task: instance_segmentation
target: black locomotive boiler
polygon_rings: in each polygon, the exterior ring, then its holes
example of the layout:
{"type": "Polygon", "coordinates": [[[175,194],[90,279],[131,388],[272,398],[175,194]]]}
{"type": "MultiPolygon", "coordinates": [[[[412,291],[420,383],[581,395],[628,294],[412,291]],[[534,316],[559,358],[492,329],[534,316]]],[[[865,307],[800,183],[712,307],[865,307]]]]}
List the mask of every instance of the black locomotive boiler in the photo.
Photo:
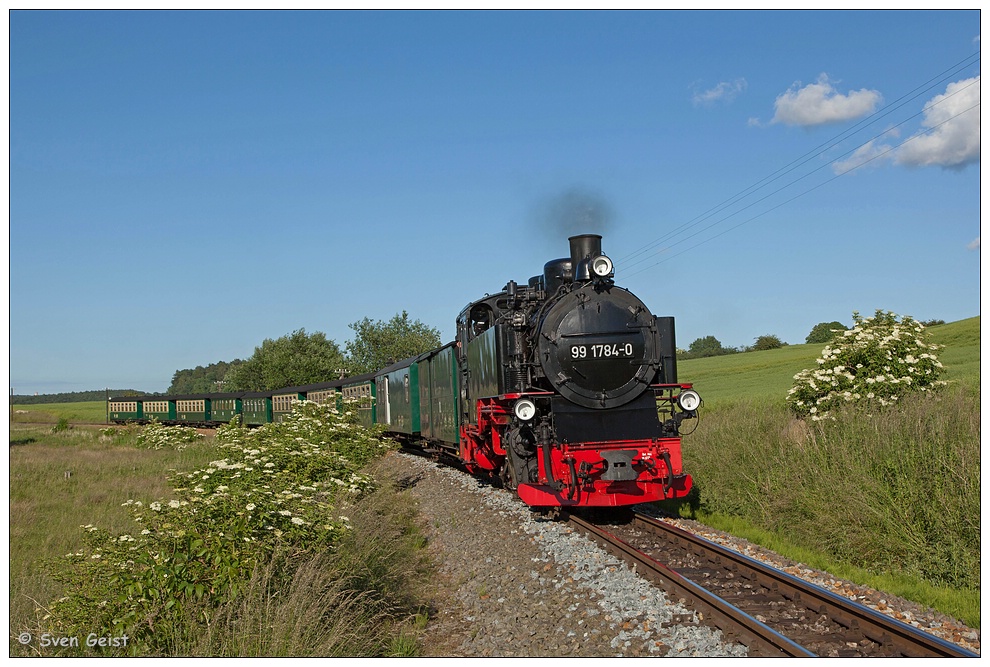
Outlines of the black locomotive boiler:
{"type": "Polygon", "coordinates": [[[511,280],[501,292],[468,305],[458,317],[456,349],[460,398],[458,457],[470,467],[496,472],[527,503],[534,506],[616,506],[681,497],[689,492],[692,480],[681,467],[680,422],[695,416],[701,400],[689,384],[677,383],[674,318],[656,318],[639,298],[614,283],[613,263],[601,250],[601,236],[591,234],[570,237],[570,256],[546,263],[543,273],[521,285],[511,280]]]}

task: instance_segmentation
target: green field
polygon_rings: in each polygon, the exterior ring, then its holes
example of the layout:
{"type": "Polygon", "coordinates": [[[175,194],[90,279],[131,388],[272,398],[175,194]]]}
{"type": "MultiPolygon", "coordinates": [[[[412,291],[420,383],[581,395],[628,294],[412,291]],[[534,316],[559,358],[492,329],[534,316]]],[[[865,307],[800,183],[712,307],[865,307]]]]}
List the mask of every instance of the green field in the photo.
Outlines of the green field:
{"type": "Polygon", "coordinates": [[[60,419],[65,418],[71,423],[103,424],[107,422],[107,405],[105,401],[91,401],[84,402],[18,405],[12,406],[11,423],[57,423],[60,419]]]}
{"type": "Polygon", "coordinates": [[[321,408],[313,408],[294,425],[228,432],[219,444],[213,436],[188,441],[176,428],[78,426],[60,431],[43,424],[12,424],[10,434],[9,652],[12,657],[113,656],[237,657],[344,656],[385,657],[415,655],[415,622],[427,599],[421,591],[430,574],[410,502],[384,477],[377,489],[357,469],[390,449],[389,445],[341,417],[313,417],[321,408]],[[128,635],[131,642],[103,648],[81,642],[92,633],[95,638],[128,635]],[[263,451],[273,470],[243,464],[263,451]],[[77,644],[40,644],[45,637],[76,637],[77,644]],[[345,474],[352,487],[344,491],[328,480],[345,474]],[[174,487],[196,470],[197,488],[174,487]],[[254,521],[238,519],[256,506],[267,506],[254,521]],[[259,529],[269,521],[280,528],[271,532],[259,529]],[[365,485],[359,501],[352,489],[365,485]],[[320,442],[306,448],[297,441],[320,442]],[[346,506],[347,517],[334,518],[346,506]]]}
{"type": "Polygon", "coordinates": [[[949,385],[935,395],[907,395],[896,408],[875,414],[863,406],[851,406],[833,423],[808,424],[792,417],[784,402],[796,372],[814,367],[824,345],[796,345],[774,350],[682,361],[677,369],[680,382],[691,382],[706,401],[695,430],[682,441],[684,460],[696,483],[691,502],[666,508],[757,542],[786,556],[843,577],[931,606],[979,628],[980,624],[980,317],[929,328],[932,341],[947,346],[938,353],[949,385]]]}
{"type": "MultiPolygon", "coordinates": [[[[669,508],[764,545],[801,562],[941,610],[975,627],[980,627],[980,317],[929,328],[933,342],[947,346],[938,353],[949,385],[936,396],[907,399],[898,409],[881,416],[849,411],[834,429],[808,425],[790,416],[784,402],[796,372],[814,367],[824,345],[791,345],[780,349],[681,361],[678,370],[680,382],[692,382],[705,400],[699,423],[683,442],[685,467],[694,477],[696,490],[690,503],[669,508]]],[[[124,518],[118,503],[140,488],[168,495],[154,471],[194,461],[179,461],[196,453],[127,452],[100,439],[95,428],[76,428],[60,434],[24,423],[103,423],[107,416],[105,402],[13,406],[11,432],[11,605],[19,616],[30,615],[27,598],[55,593],[49,579],[26,564],[31,556],[64,554],[82,538],[73,526],[91,521],[92,507],[107,504],[105,519],[114,524],[124,518]],[[82,478],[93,482],[84,496],[74,495],[82,478]]]]}
{"type": "MultiPolygon", "coordinates": [[[[132,445],[136,429],[121,429],[118,437],[106,437],[96,428],[75,428],[54,434],[49,427],[14,423],[10,430],[10,499],[9,594],[11,630],[34,627],[36,601],[42,604],[57,597],[60,589],[49,573],[45,562],[81,548],[85,543],[85,533],[79,526],[94,523],[118,534],[133,531],[134,523],[131,512],[121,505],[132,497],[147,500],[174,497],[165,472],[171,468],[189,469],[201,466],[218,455],[210,443],[183,451],[138,449],[132,445]]],[[[70,409],[60,416],[80,414],[70,409]]]]}
{"type": "MultiPolygon", "coordinates": [[[[680,381],[693,383],[706,402],[707,408],[743,399],[776,400],[782,401],[793,384],[793,376],[801,370],[814,367],[824,345],[818,344],[788,345],[774,350],[750,352],[698,359],[678,361],[678,376],[680,381]]],[[[927,329],[935,343],[947,346],[938,355],[946,370],[945,381],[964,383],[969,386],[979,387],[980,373],[980,316],[933,327],[927,329]]]]}

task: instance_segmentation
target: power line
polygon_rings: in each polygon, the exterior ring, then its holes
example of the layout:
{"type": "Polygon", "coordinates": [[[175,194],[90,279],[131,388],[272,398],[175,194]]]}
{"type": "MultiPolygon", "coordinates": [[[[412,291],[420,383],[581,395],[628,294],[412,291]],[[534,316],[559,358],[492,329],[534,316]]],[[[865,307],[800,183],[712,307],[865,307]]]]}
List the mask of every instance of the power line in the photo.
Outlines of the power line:
{"type": "MultiPolygon", "coordinates": [[[[887,129],[871,138],[865,142],[845,152],[829,163],[823,164],[789,182],[777,189],[767,194],[718,220],[683,238],[667,246],[666,250],[689,240],[708,230],[730,218],[735,216],[751,208],[790,187],[821,170],[828,166],[833,165],[841,159],[854,153],[916,117],[921,115],[930,109],[949,100],[979,82],[979,77],[976,80],[951,94],[946,96],[937,103],[927,107],[906,118],[896,125],[887,129]]],[[[634,262],[623,265],[624,271],[650,260],[651,258],[648,256],[634,262]]],[[[690,226],[692,227],[704,220],[699,220],[690,226]]],[[[832,178],[825,182],[830,182],[836,179],[832,178]]],[[[886,155],[889,151],[886,151],[880,155],[886,155]]],[[[875,157],[863,163],[872,161],[875,157]]],[[[705,219],[712,217],[708,215],[705,219]]],[[[845,173],[853,169],[848,169],[845,173]]],[[[725,210],[726,206],[720,210],[725,210]]],[[[723,234],[719,234],[713,239],[723,234]]],[[[955,114],[957,116],[962,114],[955,114]]],[[[939,124],[941,126],[944,122],[939,124]]],[[[787,201],[792,201],[793,199],[787,201]]]]}
{"type": "MultiPolygon", "coordinates": [[[[833,148],[843,141],[880,120],[959,73],[979,60],[979,51],[963,59],[902,96],[893,102],[861,120],[848,129],[832,138],[724,201],[676,228],[664,236],[619,259],[626,269],[649,260],[649,255],[630,264],[625,261],[646,253],[655,247],[679,235],[731,207],[833,148]]],[[[736,214],[760,202],[822,168],[821,165],[804,176],[795,180],[739,210],[736,214]]],[[[703,229],[672,245],[681,243],[703,231],[710,229],[712,224],[703,229]]],[[[896,127],[921,114],[919,112],[900,122],[896,127]]],[[[875,137],[848,152],[853,152],[877,138],[875,137]]]]}
{"type": "MultiPolygon", "coordinates": [[[[698,247],[765,215],[810,193],[857,169],[858,169],[899,149],[908,143],[935,130],[960,116],[981,106],[979,102],[971,106],[923,132],[913,135],[897,145],[889,147],[885,150],[838,174],[765,210],[694,245],[628,275],[623,274],[623,279],[626,280],[698,247]]],[[[744,208],[729,215],[688,237],[669,246],[677,245],[719,224],[741,212],[744,208]]],[[[785,188],[781,188],[758,201],[761,201],[785,188]]]]}

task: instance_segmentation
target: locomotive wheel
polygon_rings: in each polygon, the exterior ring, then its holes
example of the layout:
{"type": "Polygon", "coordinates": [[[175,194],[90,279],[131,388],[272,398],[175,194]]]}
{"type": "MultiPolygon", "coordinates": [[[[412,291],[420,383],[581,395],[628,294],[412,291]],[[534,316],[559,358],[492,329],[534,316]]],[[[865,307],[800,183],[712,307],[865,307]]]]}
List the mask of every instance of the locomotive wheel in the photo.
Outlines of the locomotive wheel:
{"type": "Polygon", "coordinates": [[[504,488],[511,491],[515,491],[518,486],[515,469],[511,461],[511,454],[508,454],[504,461],[499,474],[499,478],[504,488]]]}
{"type": "Polygon", "coordinates": [[[504,439],[506,443],[506,457],[502,471],[511,489],[516,489],[520,483],[527,483],[536,481],[537,477],[536,444],[534,435],[530,428],[510,428],[505,434],[504,439]]]}

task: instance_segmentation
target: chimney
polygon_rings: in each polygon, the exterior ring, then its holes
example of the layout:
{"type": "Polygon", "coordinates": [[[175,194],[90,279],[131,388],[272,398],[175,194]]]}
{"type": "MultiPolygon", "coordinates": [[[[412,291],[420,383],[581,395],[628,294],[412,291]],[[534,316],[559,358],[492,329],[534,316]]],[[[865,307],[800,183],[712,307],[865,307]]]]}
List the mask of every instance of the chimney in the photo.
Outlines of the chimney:
{"type": "Polygon", "coordinates": [[[602,254],[601,243],[602,235],[586,234],[569,237],[571,257],[571,264],[573,272],[573,282],[590,280],[590,259],[602,254]]]}

